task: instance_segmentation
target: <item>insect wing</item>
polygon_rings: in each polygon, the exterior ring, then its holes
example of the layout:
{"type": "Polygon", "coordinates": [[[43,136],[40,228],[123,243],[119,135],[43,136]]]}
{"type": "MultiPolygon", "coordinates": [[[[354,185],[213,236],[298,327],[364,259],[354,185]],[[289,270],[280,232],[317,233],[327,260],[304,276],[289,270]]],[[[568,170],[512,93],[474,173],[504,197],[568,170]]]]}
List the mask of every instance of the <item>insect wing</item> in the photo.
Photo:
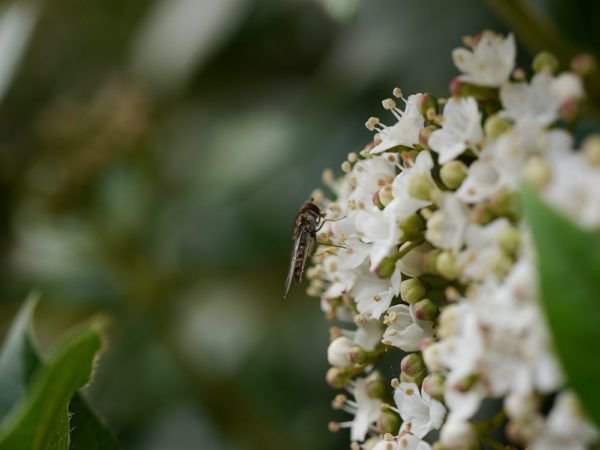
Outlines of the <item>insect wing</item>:
{"type": "Polygon", "coordinates": [[[305,265],[306,259],[309,257],[314,245],[314,240],[312,235],[307,230],[300,230],[300,231],[295,240],[294,247],[292,252],[288,274],[285,284],[284,293],[284,298],[286,297],[290,288],[292,281],[300,282],[301,280],[305,265]]]}

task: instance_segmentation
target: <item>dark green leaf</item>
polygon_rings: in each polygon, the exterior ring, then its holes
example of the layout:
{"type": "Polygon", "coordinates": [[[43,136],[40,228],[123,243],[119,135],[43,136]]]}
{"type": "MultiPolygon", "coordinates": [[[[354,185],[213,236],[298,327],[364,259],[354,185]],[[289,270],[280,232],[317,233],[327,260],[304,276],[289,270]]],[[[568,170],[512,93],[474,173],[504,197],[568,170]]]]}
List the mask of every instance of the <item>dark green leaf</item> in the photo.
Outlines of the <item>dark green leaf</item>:
{"type": "Polygon", "coordinates": [[[69,405],[69,411],[71,415],[70,426],[71,430],[69,450],[116,450],[119,448],[117,442],[112,434],[91,409],[84,398],[79,394],[75,394],[69,405]]]}
{"type": "Polygon", "coordinates": [[[542,305],[545,310],[555,346],[570,385],[578,394],[586,410],[596,424],[600,425],[600,359],[598,355],[598,345],[600,338],[600,233],[583,230],[539,200],[531,190],[525,189],[523,194],[526,217],[532,230],[538,257],[542,305]]]}
{"type": "Polygon", "coordinates": [[[64,419],[69,402],[76,391],[88,382],[92,372],[94,358],[101,346],[101,339],[99,325],[91,323],[63,344],[50,358],[45,366],[37,371],[26,394],[0,425],[0,450],[25,450],[68,449],[68,427],[64,419]]]}
{"type": "Polygon", "coordinates": [[[13,405],[21,398],[26,390],[27,384],[34,371],[40,364],[40,359],[35,348],[32,331],[32,319],[33,313],[39,299],[38,295],[32,295],[24,302],[7,335],[0,356],[0,418],[4,418],[13,405]]]}

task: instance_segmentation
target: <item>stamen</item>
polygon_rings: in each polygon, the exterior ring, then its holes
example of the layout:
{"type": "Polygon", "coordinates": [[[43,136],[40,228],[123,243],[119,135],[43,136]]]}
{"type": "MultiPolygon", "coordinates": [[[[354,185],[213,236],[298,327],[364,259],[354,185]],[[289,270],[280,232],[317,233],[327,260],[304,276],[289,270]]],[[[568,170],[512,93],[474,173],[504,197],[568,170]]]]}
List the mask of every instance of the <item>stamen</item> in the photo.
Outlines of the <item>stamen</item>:
{"type": "Polygon", "coordinates": [[[392,92],[393,92],[394,97],[399,98],[403,98],[403,94],[401,89],[399,87],[395,87],[392,92]]]}
{"type": "Polygon", "coordinates": [[[388,110],[392,110],[396,108],[396,103],[393,99],[389,98],[382,100],[382,105],[384,109],[388,110]]]}
{"type": "Polygon", "coordinates": [[[375,117],[370,117],[366,122],[365,124],[366,128],[370,131],[375,131],[376,127],[380,122],[379,118],[375,117]]]}

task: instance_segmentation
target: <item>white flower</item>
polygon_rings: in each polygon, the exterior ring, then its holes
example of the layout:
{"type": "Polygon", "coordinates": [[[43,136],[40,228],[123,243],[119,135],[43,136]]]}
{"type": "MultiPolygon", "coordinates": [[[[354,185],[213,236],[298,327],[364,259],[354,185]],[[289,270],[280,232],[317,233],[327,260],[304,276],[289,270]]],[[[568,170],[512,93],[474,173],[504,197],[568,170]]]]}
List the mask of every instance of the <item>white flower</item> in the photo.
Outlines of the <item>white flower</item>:
{"type": "Polygon", "coordinates": [[[438,202],[440,209],[434,212],[427,221],[427,229],[424,235],[428,241],[437,247],[457,251],[462,247],[464,240],[464,234],[469,221],[470,209],[453,194],[445,193],[440,198],[438,202]]]}
{"type": "Polygon", "coordinates": [[[477,431],[473,424],[467,421],[457,417],[451,414],[448,418],[440,433],[440,442],[447,448],[455,450],[469,450],[477,443],[478,439],[477,431]]]}
{"type": "Polygon", "coordinates": [[[516,48],[513,35],[511,34],[504,38],[492,32],[484,32],[479,39],[472,51],[462,48],[455,49],[452,54],[453,61],[459,70],[465,74],[459,78],[468,83],[485,86],[499,86],[508,80],[511,73],[514,67],[516,52],[516,48]]]}
{"type": "Polygon", "coordinates": [[[374,350],[379,343],[383,332],[380,322],[376,320],[364,320],[359,326],[353,336],[354,342],[365,350],[370,351],[374,350]]]}
{"type": "Polygon", "coordinates": [[[380,417],[382,400],[369,397],[367,390],[367,386],[369,382],[379,375],[374,371],[369,377],[363,378],[358,378],[353,381],[350,390],[355,399],[355,402],[348,402],[349,408],[344,408],[348,411],[354,413],[354,419],[350,422],[351,432],[351,441],[363,441],[370,426],[380,417]]]}
{"type": "Polygon", "coordinates": [[[359,211],[356,216],[356,228],[363,238],[363,242],[370,243],[369,248],[370,266],[371,270],[375,270],[383,259],[398,245],[402,232],[393,217],[378,209],[374,209],[369,211],[359,211]]]}
{"type": "Polygon", "coordinates": [[[379,319],[382,314],[387,310],[394,296],[399,295],[400,274],[398,271],[391,277],[397,279],[397,282],[391,283],[389,279],[381,279],[364,267],[357,271],[358,276],[352,291],[359,313],[363,314],[366,318],[379,319]]]}
{"type": "Polygon", "coordinates": [[[403,420],[402,429],[410,432],[420,438],[424,437],[432,430],[440,428],[443,422],[446,411],[443,405],[438,401],[432,398],[425,392],[421,393],[415,383],[400,383],[394,393],[394,400],[396,404],[398,412],[403,420]]]}
{"type": "Polygon", "coordinates": [[[383,335],[383,342],[388,345],[392,345],[406,351],[414,351],[419,350],[422,340],[433,335],[433,323],[429,321],[419,320],[415,317],[414,306],[410,305],[399,304],[391,307],[387,311],[387,322],[388,326],[383,335]]]}
{"type": "Polygon", "coordinates": [[[478,160],[470,165],[467,177],[456,192],[457,198],[466,203],[477,203],[487,199],[499,190],[502,185],[502,181],[499,173],[495,166],[492,156],[490,148],[486,147],[482,152],[478,160]]]}
{"type": "Polygon", "coordinates": [[[487,276],[496,277],[502,274],[503,264],[505,260],[503,252],[498,243],[498,236],[511,225],[506,218],[501,218],[495,220],[484,226],[476,224],[469,224],[465,233],[466,249],[459,254],[457,260],[457,264],[461,272],[462,276],[470,280],[484,280],[487,276]]]}
{"type": "Polygon", "coordinates": [[[408,97],[404,111],[397,108],[390,109],[397,120],[395,124],[389,127],[378,123],[376,127],[378,131],[381,142],[371,150],[371,154],[377,154],[385,151],[400,145],[411,147],[419,141],[419,135],[420,131],[424,126],[424,119],[418,108],[418,102],[423,94],[416,94],[408,97]]]}
{"type": "Polygon", "coordinates": [[[502,115],[511,119],[518,123],[531,124],[537,124],[543,126],[549,125],[557,119],[560,105],[560,100],[553,94],[552,89],[554,80],[551,75],[546,72],[540,72],[533,77],[530,84],[524,82],[504,84],[500,91],[500,96],[504,109],[502,115]]]}
{"type": "Polygon", "coordinates": [[[392,440],[381,439],[373,448],[373,450],[431,450],[431,446],[429,444],[413,434],[408,432],[404,432],[392,440]]]}
{"type": "Polygon", "coordinates": [[[571,392],[567,391],[560,394],[557,398],[544,426],[539,434],[534,440],[531,446],[532,450],[585,450],[594,442],[598,440],[599,434],[597,429],[583,417],[579,404],[575,395],[571,392]]]}
{"type": "Polygon", "coordinates": [[[443,164],[454,159],[469,148],[476,150],[477,147],[483,138],[483,131],[481,125],[481,117],[476,100],[470,96],[466,98],[451,98],[446,105],[444,109],[444,116],[443,127],[433,132],[430,137],[428,142],[430,147],[439,154],[439,163],[443,164]]]}

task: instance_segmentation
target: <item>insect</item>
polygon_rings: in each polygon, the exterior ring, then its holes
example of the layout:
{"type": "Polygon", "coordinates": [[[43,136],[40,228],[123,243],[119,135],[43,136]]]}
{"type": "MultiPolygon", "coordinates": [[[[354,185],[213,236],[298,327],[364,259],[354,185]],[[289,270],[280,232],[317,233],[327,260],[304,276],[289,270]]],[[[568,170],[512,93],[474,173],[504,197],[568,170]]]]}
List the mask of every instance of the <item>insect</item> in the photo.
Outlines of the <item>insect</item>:
{"type": "Polygon", "coordinates": [[[318,206],[313,203],[312,200],[303,204],[300,208],[296,216],[293,232],[294,245],[292,251],[288,275],[285,283],[283,299],[287,296],[292,282],[300,283],[303,273],[306,261],[310,256],[316,241],[316,234],[324,222],[321,221],[324,215],[318,206]]]}

